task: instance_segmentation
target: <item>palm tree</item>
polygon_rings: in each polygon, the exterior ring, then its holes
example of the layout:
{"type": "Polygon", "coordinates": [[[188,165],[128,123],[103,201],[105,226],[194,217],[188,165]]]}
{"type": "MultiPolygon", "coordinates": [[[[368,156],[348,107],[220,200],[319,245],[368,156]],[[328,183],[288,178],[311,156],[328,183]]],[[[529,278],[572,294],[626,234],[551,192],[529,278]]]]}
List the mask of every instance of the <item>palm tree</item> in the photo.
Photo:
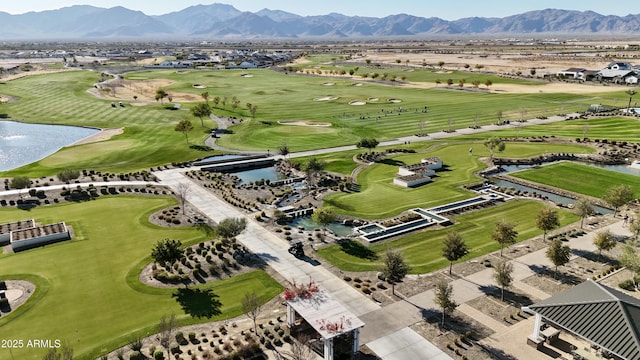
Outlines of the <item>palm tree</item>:
{"type": "Polygon", "coordinates": [[[631,89],[624,92],[629,95],[629,98],[627,110],[627,114],[630,114],[630,109],[632,98],[636,93],[636,91],[631,89]]]}

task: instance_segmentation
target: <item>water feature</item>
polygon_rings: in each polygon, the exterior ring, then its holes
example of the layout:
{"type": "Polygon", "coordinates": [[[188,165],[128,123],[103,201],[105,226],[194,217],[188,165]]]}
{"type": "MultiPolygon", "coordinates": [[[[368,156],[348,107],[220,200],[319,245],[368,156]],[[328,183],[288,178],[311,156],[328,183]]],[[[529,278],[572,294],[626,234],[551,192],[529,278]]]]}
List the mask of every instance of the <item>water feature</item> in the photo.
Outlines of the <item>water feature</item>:
{"type": "Polygon", "coordinates": [[[233,154],[225,154],[223,155],[216,155],[204,158],[198,162],[220,161],[237,159],[245,157],[243,155],[233,154]]]}
{"type": "Polygon", "coordinates": [[[282,179],[287,178],[276,171],[278,170],[273,166],[269,167],[259,168],[256,169],[246,170],[231,173],[232,175],[237,176],[240,180],[240,184],[246,184],[261,180],[266,180],[273,181],[282,179]]]}
{"type": "MultiPolygon", "coordinates": [[[[527,186],[514,183],[509,181],[503,180],[499,180],[493,184],[499,187],[503,187],[512,188],[523,192],[536,193],[541,195],[556,203],[560,203],[566,205],[571,205],[575,204],[575,199],[570,198],[545,191],[532,188],[527,186]]],[[[596,212],[603,214],[612,214],[613,210],[594,205],[593,207],[596,212]]]]}
{"type": "MultiPolygon", "coordinates": [[[[576,163],[583,165],[590,166],[606,170],[632,175],[640,176],[640,168],[632,167],[628,165],[615,165],[601,164],[589,162],[576,161],[576,163]]],[[[501,165],[501,168],[507,173],[539,167],[539,165],[524,165],[501,165]]],[[[542,165],[551,164],[555,162],[549,162],[547,163],[542,163],[542,165]]]]}
{"type": "Polygon", "coordinates": [[[60,149],[99,132],[99,129],[88,128],[73,126],[30,124],[12,121],[1,120],[0,123],[0,171],[5,171],[17,168],[40,160],[54,153],[60,149]]]}
{"type": "MultiPolygon", "coordinates": [[[[293,219],[289,226],[296,227],[301,227],[307,231],[314,231],[314,230],[322,227],[319,223],[314,222],[310,216],[305,216],[293,219]]],[[[336,236],[343,237],[347,237],[351,235],[353,231],[353,228],[340,223],[330,223],[327,227],[327,229],[334,233],[336,236]]]]}

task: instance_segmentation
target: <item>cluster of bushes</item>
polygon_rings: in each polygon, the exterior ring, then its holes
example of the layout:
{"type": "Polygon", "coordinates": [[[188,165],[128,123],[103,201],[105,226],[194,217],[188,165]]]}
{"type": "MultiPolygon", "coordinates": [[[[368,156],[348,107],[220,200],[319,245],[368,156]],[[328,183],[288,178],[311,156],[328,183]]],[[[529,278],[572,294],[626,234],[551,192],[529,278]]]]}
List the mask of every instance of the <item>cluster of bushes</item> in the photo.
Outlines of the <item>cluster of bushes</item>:
{"type": "Polygon", "coordinates": [[[370,279],[361,279],[358,277],[353,278],[353,279],[349,276],[345,275],[342,279],[349,283],[352,282],[352,285],[357,289],[361,290],[364,294],[369,295],[376,291],[378,289],[383,290],[387,289],[386,285],[381,281],[374,285],[370,279]]]}
{"type": "Polygon", "coordinates": [[[411,212],[409,212],[399,217],[382,222],[381,225],[386,226],[384,227],[389,227],[401,224],[420,219],[422,218],[419,214],[411,212]]]}
{"type": "Polygon", "coordinates": [[[616,264],[616,265],[611,266],[604,270],[599,274],[597,274],[595,278],[598,279],[602,277],[604,277],[610,274],[619,269],[620,269],[620,265],[616,264]]]}
{"type": "Polygon", "coordinates": [[[182,283],[189,280],[189,276],[185,274],[178,274],[170,273],[165,270],[155,268],[152,272],[152,275],[155,279],[164,283],[168,283],[175,284],[182,283]]]}
{"type": "Polygon", "coordinates": [[[558,239],[565,241],[569,238],[575,238],[586,234],[586,232],[580,229],[573,229],[571,230],[570,230],[555,234],[548,237],[549,240],[553,240],[558,239]]]}
{"type": "Polygon", "coordinates": [[[257,256],[247,251],[243,246],[236,242],[227,240],[223,241],[217,241],[203,242],[193,246],[185,248],[181,257],[171,268],[162,268],[155,264],[152,265],[152,276],[159,281],[173,284],[191,281],[191,278],[195,279],[208,277],[211,276],[216,277],[225,274],[231,275],[234,270],[240,270],[243,264],[248,266],[255,261],[260,261],[257,256]]]}

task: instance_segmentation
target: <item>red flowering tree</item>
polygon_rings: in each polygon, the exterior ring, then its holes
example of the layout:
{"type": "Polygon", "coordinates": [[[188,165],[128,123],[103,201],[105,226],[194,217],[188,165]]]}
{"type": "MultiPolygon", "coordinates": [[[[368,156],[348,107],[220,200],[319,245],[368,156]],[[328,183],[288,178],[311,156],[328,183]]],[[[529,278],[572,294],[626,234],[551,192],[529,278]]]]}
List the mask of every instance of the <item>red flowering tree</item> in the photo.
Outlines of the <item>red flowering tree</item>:
{"type": "Polygon", "coordinates": [[[285,295],[284,293],[285,300],[293,300],[297,298],[304,299],[310,299],[320,290],[314,280],[310,279],[308,283],[297,283],[294,281],[291,288],[285,288],[285,295]]]}

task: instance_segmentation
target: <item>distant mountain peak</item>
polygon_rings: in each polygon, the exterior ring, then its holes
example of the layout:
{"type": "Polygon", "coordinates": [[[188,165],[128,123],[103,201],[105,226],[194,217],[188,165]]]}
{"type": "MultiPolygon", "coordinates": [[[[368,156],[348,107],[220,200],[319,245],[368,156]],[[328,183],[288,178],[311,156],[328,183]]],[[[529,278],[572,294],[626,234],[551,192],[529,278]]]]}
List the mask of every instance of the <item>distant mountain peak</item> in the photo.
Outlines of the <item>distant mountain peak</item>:
{"type": "Polygon", "coordinates": [[[161,38],[166,39],[196,39],[208,40],[221,37],[242,39],[259,38],[319,38],[390,38],[394,37],[413,38],[426,38],[437,35],[472,35],[476,36],[551,34],[591,35],[596,34],[640,34],[640,15],[607,16],[591,11],[579,11],[548,8],[500,18],[472,17],[449,21],[434,17],[425,18],[409,14],[395,14],[380,18],[374,17],[348,16],[334,11],[325,15],[303,16],[280,10],[265,8],[254,13],[240,11],[231,5],[220,3],[206,5],[194,5],[181,10],[158,16],[152,16],[120,6],[107,9],[88,5],[76,5],[55,10],[14,15],[0,12],[0,32],[5,40],[42,39],[83,39],[117,38],[133,40],[161,38]]]}

